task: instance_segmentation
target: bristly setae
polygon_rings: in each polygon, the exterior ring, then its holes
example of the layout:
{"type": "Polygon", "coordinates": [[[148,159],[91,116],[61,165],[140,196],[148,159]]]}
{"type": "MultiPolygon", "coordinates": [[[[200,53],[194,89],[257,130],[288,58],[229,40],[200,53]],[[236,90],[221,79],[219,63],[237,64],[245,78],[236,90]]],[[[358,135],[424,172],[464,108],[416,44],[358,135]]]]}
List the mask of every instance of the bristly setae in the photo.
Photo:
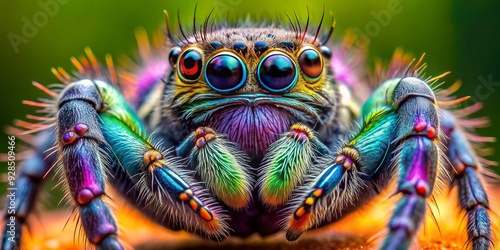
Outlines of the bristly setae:
{"type": "Polygon", "coordinates": [[[16,185],[23,203],[15,208],[15,215],[6,210],[7,226],[2,239],[2,249],[16,248],[21,243],[21,229],[36,199],[44,178],[54,166],[59,170],[86,237],[91,244],[103,249],[121,249],[117,224],[104,197],[110,195],[105,187],[110,186],[132,206],[156,223],[172,230],[184,230],[205,238],[221,241],[230,236],[245,237],[255,234],[265,236],[285,231],[287,241],[295,241],[308,230],[333,224],[372,201],[384,190],[398,194],[391,216],[380,242],[381,249],[409,249],[428,214],[427,201],[433,201],[439,191],[444,192],[452,183],[458,186],[457,204],[466,216],[467,242],[475,249],[491,248],[493,243],[488,196],[492,192],[484,175],[497,179],[486,169],[490,162],[477,155],[491,138],[474,135],[472,127],[486,124],[487,119],[466,119],[481,107],[477,104],[461,109],[455,107],[467,98],[454,99],[450,97],[457,88],[457,83],[446,89],[440,89],[444,75],[424,78],[422,58],[415,63],[398,50],[387,70],[379,65],[371,77],[364,65],[364,52],[351,35],[339,44],[328,44],[334,28],[333,20],[325,35],[321,35],[324,12],[315,30],[310,34],[309,16],[305,24],[288,16],[288,24],[268,27],[247,22],[237,26],[218,26],[211,21],[211,12],[199,27],[194,19],[191,35],[186,33],[180,24],[177,36],[170,28],[167,13],[166,39],[156,39],[153,48],[142,31],[138,36],[141,62],[116,69],[109,55],[102,65],[88,49],[87,57],[71,58],[77,70],[72,76],[61,68],[52,70],[62,84],[46,87],[38,83],[33,84],[52,98],[26,104],[41,108],[45,116],[28,116],[37,123],[20,121],[10,131],[31,144],[30,157],[23,160],[16,185]],[[8,233],[10,215],[17,224],[13,238],[8,233]],[[26,135],[36,133],[36,140],[26,135]]]}

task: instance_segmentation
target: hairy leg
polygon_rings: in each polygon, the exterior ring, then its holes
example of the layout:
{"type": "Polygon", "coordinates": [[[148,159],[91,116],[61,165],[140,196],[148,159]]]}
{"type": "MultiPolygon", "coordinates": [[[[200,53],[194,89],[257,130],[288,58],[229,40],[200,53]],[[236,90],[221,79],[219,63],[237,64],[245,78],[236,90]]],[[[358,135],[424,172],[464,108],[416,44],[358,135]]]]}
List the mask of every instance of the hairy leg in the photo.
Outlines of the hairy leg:
{"type": "Polygon", "coordinates": [[[182,228],[208,238],[222,239],[227,236],[227,226],[224,216],[219,213],[220,207],[201,184],[196,184],[192,177],[192,172],[188,170],[181,159],[172,152],[161,150],[160,145],[154,136],[150,136],[137,117],[119,93],[109,85],[101,81],[94,81],[95,86],[103,96],[106,109],[99,113],[101,128],[106,146],[105,151],[113,160],[112,168],[121,168],[111,171],[118,174],[118,178],[112,178],[109,182],[118,189],[124,191],[122,195],[154,219],[165,226],[175,229],[182,228]],[[185,210],[185,206],[189,206],[189,210],[185,210]]]}
{"type": "Polygon", "coordinates": [[[297,240],[302,233],[308,229],[318,227],[337,220],[366,203],[377,194],[379,189],[384,188],[388,181],[387,166],[390,161],[389,153],[391,145],[390,132],[394,130],[396,116],[394,112],[389,109],[376,109],[367,115],[363,124],[357,133],[353,137],[340,147],[339,151],[333,154],[326,154],[317,161],[311,177],[306,180],[305,184],[297,188],[289,203],[288,215],[290,214],[284,225],[287,230],[287,239],[292,241],[297,240]]]}
{"type": "Polygon", "coordinates": [[[399,183],[397,193],[403,194],[389,223],[389,234],[382,245],[382,249],[408,248],[424,219],[426,207],[426,199],[432,192],[439,165],[440,153],[438,132],[439,124],[434,94],[426,83],[416,78],[405,78],[388,81],[378,88],[363,108],[364,122],[359,131],[342,148],[337,154],[326,159],[321,168],[321,173],[304,187],[292,204],[293,209],[287,223],[287,239],[296,240],[303,231],[330,221],[349,210],[350,205],[359,206],[367,202],[372,196],[367,190],[385,186],[393,175],[399,174],[399,183]]]}
{"type": "Polygon", "coordinates": [[[2,235],[1,249],[15,249],[20,248],[20,241],[22,234],[22,228],[27,222],[28,215],[32,212],[39,194],[44,182],[44,178],[55,162],[55,156],[53,155],[45,159],[45,151],[53,145],[53,134],[49,132],[44,132],[37,136],[35,142],[39,143],[38,147],[34,149],[34,153],[22,162],[17,173],[15,184],[12,191],[7,191],[7,208],[4,212],[4,229],[2,235]],[[16,205],[11,207],[11,203],[16,205]]]}
{"type": "Polygon", "coordinates": [[[99,92],[91,80],[83,80],[71,84],[62,92],[59,101],[57,117],[57,142],[62,160],[62,166],[71,197],[77,207],[83,228],[88,240],[99,248],[122,248],[117,239],[117,226],[110,210],[101,198],[105,194],[106,172],[106,156],[100,149],[100,144],[104,139],[100,128],[98,112],[101,110],[103,101],[99,92]]]}
{"type": "Polygon", "coordinates": [[[415,237],[426,215],[426,198],[432,194],[439,168],[443,167],[439,161],[442,153],[439,144],[442,140],[439,129],[440,123],[434,94],[425,81],[409,77],[401,80],[394,88],[391,98],[392,104],[396,108],[398,116],[398,125],[394,140],[397,146],[394,163],[399,172],[398,191],[402,196],[388,225],[389,233],[382,245],[382,249],[407,249],[415,237]]]}
{"type": "Polygon", "coordinates": [[[99,247],[119,247],[120,243],[116,239],[117,227],[111,212],[101,198],[105,193],[105,187],[108,182],[116,185],[120,185],[110,173],[110,167],[122,167],[134,184],[133,188],[139,189],[140,199],[149,200],[149,205],[166,216],[188,230],[197,232],[204,236],[221,238],[226,231],[224,222],[200,200],[197,192],[205,193],[202,188],[193,190],[186,180],[189,174],[181,171],[179,161],[153,145],[154,138],[148,136],[139,119],[118,92],[110,85],[100,80],[80,80],[67,86],[59,99],[58,124],[58,141],[63,168],[71,196],[78,207],[83,228],[89,241],[99,247]],[[184,205],[188,205],[194,213],[185,212],[184,205]]]}
{"type": "Polygon", "coordinates": [[[281,136],[282,137],[271,145],[261,165],[261,169],[259,172],[259,179],[258,183],[260,196],[264,203],[270,206],[277,206],[285,204],[290,198],[294,190],[298,185],[303,184],[306,174],[311,173],[315,155],[325,155],[330,153],[329,149],[322,143],[318,139],[311,129],[302,124],[296,124],[292,126],[290,131],[281,136]]]}
{"type": "Polygon", "coordinates": [[[466,213],[468,241],[475,250],[492,248],[493,243],[490,217],[488,211],[490,207],[487,194],[484,187],[484,182],[481,177],[484,170],[479,162],[478,158],[465,134],[458,124],[453,114],[447,111],[442,111],[442,125],[443,130],[450,139],[447,143],[448,151],[448,156],[453,167],[451,173],[458,187],[458,198],[460,206],[466,213]]]}
{"type": "Polygon", "coordinates": [[[251,199],[251,195],[253,179],[249,172],[250,168],[248,165],[249,159],[245,154],[237,149],[237,145],[228,141],[227,139],[219,135],[212,129],[208,127],[200,127],[185,140],[177,149],[177,155],[189,159],[189,165],[206,184],[207,188],[220,200],[230,207],[237,209],[241,209],[248,205],[251,199]]]}

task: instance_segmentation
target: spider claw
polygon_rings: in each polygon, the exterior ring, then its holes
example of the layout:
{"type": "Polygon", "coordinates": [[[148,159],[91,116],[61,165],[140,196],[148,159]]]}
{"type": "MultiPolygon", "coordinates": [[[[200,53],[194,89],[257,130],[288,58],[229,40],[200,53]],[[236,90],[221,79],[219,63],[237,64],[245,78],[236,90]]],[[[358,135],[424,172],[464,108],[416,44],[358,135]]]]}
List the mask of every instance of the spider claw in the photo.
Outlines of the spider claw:
{"type": "Polygon", "coordinates": [[[303,234],[301,233],[296,233],[291,231],[287,231],[286,235],[286,239],[289,241],[295,241],[303,234]]]}
{"type": "Polygon", "coordinates": [[[342,161],[337,161],[322,172],[314,183],[312,189],[298,208],[294,212],[289,224],[289,228],[287,234],[287,238],[290,242],[299,238],[302,232],[310,228],[312,220],[311,216],[311,210],[320,198],[327,196],[341,181],[347,169],[344,167],[345,163],[349,158],[344,156],[338,156],[344,160],[342,161]]]}
{"type": "Polygon", "coordinates": [[[153,169],[152,178],[156,178],[157,182],[161,187],[157,187],[160,189],[164,188],[167,193],[173,197],[177,197],[177,200],[188,204],[194,212],[207,221],[211,221],[214,218],[212,213],[194,194],[188,183],[183,180],[179,175],[167,167],[163,166],[163,167],[153,169]]]}

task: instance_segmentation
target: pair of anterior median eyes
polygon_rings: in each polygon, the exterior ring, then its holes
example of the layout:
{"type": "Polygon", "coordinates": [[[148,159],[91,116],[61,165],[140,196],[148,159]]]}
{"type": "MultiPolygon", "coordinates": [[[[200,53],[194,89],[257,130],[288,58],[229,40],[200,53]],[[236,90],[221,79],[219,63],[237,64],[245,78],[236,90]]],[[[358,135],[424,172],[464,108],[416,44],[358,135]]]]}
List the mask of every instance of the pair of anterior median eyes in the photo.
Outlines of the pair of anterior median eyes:
{"type": "MultiPolygon", "coordinates": [[[[198,81],[204,69],[204,79],[210,88],[218,92],[225,93],[234,91],[242,87],[247,79],[248,73],[245,64],[239,56],[229,51],[223,51],[210,58],[204,68],[202,54],[200,50],[196,48],[189,48],[183,52],[177,47],[171,50],[169,57],[170,62],[173,67],[177,67],[177,72],[182,81],[187,82],[194,82],[198,81]]],[[[257,80],[262,87],[267,90],[274,93],[284,92],[294,87],[298,79],[299,71],[295,61],[285,52],[278,50],[274,50],[264,55],[257,66],[256,73],[257,80]]],[[[318,51],[310,46],[304,46],[298,53],[297,60],[305,80],[311,83],[315,82],[320,78],[323,71],[323,60],[318,51]]]]}

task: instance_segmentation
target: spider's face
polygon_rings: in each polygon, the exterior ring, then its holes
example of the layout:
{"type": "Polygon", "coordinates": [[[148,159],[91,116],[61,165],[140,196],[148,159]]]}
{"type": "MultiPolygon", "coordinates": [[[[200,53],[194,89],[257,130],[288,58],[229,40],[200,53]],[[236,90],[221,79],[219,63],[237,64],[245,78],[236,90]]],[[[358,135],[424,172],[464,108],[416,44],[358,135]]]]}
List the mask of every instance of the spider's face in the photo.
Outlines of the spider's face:
{"type": "Polygon", "coordinates": [[[261,156],[266,152],[269,145],[277,139],[279,135],[288,130],[293,123],[300,122],[313,125],[320,124],[322,120],[331,115],[331,109],[325,109],[326,106],[332,106],[329,100],[334,100],[334,94],[331,84],[331,70],[327,67],[330,53],[326,46],[319,46],[312,37],[301,37],[291,31],[269,28],[241,28],[221,30],[202,36],[189,39],[190,44],[182,48],[176,47],[171,50],[169,58],[174,70],[175,77],[172,84],[173,105],[185,122],[193,126],[210,126],[222,133],[228,134],[231,141],[237,142],[241,149],[253,156],[261,156]]]}

